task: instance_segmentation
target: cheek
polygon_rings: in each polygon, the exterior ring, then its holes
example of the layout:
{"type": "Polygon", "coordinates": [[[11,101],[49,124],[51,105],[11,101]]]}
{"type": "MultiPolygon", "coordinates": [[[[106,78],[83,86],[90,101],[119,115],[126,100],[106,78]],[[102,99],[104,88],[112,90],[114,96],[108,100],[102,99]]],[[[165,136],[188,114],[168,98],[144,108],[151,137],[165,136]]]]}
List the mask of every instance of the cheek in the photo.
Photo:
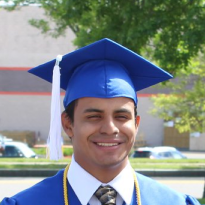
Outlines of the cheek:
{"type": "Polygon", "coordinates": [[[82,133],[80,134],[84,134],[88,135],[94,133],[98,131],[100,127],[100,123],[88,122],[84,122],[80,123],[77,125],[79,133],[80,132],[82,133]]]}
{"type": "Polygon", "coordinates": [[[121,127],[123,128],[121,128],[123,133],[124,133],[130,138],[135,137],[136,133],[137,133],[137,129],[134,123],[135,122],[128,122],[130,123],[126,123],[121,127]]]}
{"type": "Polygon", "coordinates": [[[90,136],[94,133],[96,132],[96,128],[93,126],[92,126],[88,123],[79,123],[75,124],[75,125],[73,129],[73,140],[80,141],[87,141],[89,137],[90,136]]]}

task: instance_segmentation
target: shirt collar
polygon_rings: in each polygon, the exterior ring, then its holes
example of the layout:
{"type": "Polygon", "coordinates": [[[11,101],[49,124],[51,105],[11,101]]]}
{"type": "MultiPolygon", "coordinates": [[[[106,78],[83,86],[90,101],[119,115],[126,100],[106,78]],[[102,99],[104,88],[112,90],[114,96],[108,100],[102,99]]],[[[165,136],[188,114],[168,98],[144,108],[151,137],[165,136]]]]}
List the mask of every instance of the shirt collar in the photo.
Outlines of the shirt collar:
{"type": "MultiPolygon", "coordinates": [[[[68,171],[67,178],[76,195],[80,201],[82,205],[87,205],[89,201],[97,189],[100,185],[104,184],[91,175],[80,166],[75,160],[73,154],[71,163],[68,171]]],[[[131,203],[134,186],[134,180],[131,166],[129,162],[128,162],[127,166],[111,181],[105,185],[107,185],[108,184],[114,188],[121,196],[123,200],[124,200],[126,204],[130,204],[131,203]]]]}
{"type": "Polygon", "coordinates": [[[108,184],[114,188],[122,198],[125,202],[126,204],[130,204],[132,200],[132,198],[134,187],[134,182],[133,171],[131,166],[129,162],[128,163],[124,169],[110,182],[108,184]]]}

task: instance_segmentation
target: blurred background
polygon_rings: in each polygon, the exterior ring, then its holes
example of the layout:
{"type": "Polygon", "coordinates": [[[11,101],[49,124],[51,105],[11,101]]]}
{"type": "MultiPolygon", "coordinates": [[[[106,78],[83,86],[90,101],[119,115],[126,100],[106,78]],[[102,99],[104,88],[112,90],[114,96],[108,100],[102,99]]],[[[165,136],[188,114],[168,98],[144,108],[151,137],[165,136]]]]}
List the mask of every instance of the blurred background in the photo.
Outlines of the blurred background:
{"type": "MultiPolygon", "coordinates": [[[[145,89],[137,93],[139,99],[138,112],[141,117],[141,122],[136,142],[135,147],[154,146],[172,146],[182,150],[205,151],[205,114],[204,101],[205,97],[204,86],[205,77],[204,66],[204,20],[204,1],[199,1],[198,3],[182,1],[177,1],[175,5],[158,1],[154,3],[141,2],[125,3],[114,1],[100,1],[97,5],[88,0],[83,3],[68,1],[33,1],[22,1],[0,1],[0,88],[0,134],[14,140],[26,142],[30,147],[37,145],[45,144],[47,139],[50,120],[50,102],[51,84],[28,73],[27,70],[53,59],[59,54],[65,54],[77,48],[105,37],[109,37],[130,48],[157,64],[174,75],[174,79],[164,84],[145,89]],[[148,19],[147,15],[148,9],[152,10],[152,14],[148,19]],[[182,8],[187,9],[182,13],[177,12],[182,8]],[[117,14],[116,8],[122,12],[117,14]],[[111,23],[109,19],[116,19],[111,23]],[[124,23],[119,24],[121,19],[124,23]]],[[[62,132],[63,141],[65,145],[70,145],[69,138],[62,132]]],[[[62,100],[64,94],[62,89],[62,100]]]]}
{"type": "MultiPolygon", "coordinates": [[[[28,164],[47,166],[48,161],[31,161],[45,159],[46,153],[46,141],[48,136],[50,117],[51,84],[26,72],[31,68],[56,58],[58,54],[63,55],[81,47],[105,37],[110,38],[131,49],[172,74],[174,78],[168,82],[138,92],[138,114],[142,117],[139,130],[130,158],[133,167],[137,169],[153,169],[195,170],[194,175],[197,176],[197,172],[205,170],[205,69],[204,51],[205,45],[205,0],[192,1],[176,0],[174,4],[170,1],[128,1],[106,0],[97,1],[87,0],[83,1],[77,0],[53,0],[43,1],[39,0],[25,1],[21,0],[11,1],[0,1],[0,148],[0,170],[20,169],[23,162],[27,170],[32,168],[28,164]],[[156,164],[150,163],[149,167],[145,167],[144,161],[136,165],[136,160],[142,160],[156,159],[156,164]],[[17,158],[21,159],[34,158],[29,161],[9,160],[9,158],[17,158]],[[170,158],[176,161],[162,161],[170,158]]],[[[50,167],[54,169],[63,167],[72,154],[72,143],[62,130],[62,149],[66,160],[57,167],[50,167]]],[[[197,194],[193,193],[197,198],[205,198],[204,187],[204,175],[200,174],[201,179],[194,184],[200,184],[197,194]]],[[[8,176],[7,180],[1,177],[0,184],[1,193],[5,195],[1,186],[19,184],[12,179],[8,182],[10,175],[0,174],[0,176],[8,176]]],[[[190,187],[180,184],[179,187],[185,187],[189,191],[194,183],[193,179],[182,179],[183,184],[190,183],[190,187]]],[[[64,93],[62,89],[61,98],[62,103],[64,93]]]]}

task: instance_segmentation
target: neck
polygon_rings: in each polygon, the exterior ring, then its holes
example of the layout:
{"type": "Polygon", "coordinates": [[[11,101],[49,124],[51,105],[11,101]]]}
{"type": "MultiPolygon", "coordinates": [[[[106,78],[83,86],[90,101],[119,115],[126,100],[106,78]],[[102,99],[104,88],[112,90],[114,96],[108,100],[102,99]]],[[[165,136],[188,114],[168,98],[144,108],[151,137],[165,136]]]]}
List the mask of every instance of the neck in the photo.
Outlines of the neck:
{"type": "Polygon", "coordinates": [[[90,174],[101,182],[103,183],[107,183],[113,180],[126,166],[128,162],[128,157],[121,162],[117,164],[111,165],[103,165],[93,166],[88,163],[81,163],[76,160],[77,163],[85,170],[90,174]]]}
{"type": "Polygon", "coordinates": [[[92,175],[101,182],[104,183],[108,183],[114,179],[123,169],[124,167],[122,169],[106,168],[101,169],[97,170],[98,169],[92,171],[94,172],[91,173],[90,174],[92,175]]]}

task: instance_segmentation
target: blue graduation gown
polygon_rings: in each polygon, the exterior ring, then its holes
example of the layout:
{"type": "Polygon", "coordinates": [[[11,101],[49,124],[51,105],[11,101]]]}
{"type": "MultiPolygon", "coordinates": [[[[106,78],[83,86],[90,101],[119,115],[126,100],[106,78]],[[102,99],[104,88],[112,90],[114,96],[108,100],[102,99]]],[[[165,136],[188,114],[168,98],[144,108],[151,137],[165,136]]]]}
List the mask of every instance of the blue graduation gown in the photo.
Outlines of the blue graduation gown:
{"type": "MultiPolygon", "coordinates": [[[[47,205],[45,204],[54,205],[64,205],[63,186],[63,170],[60,170],[55,176],[47,178],[33,186],[17,194],[10,198],[4,198],[0,205],[47,205]]],[[[147,177],[137,173],[137,176],[139,184],[141,197],[141,201],[142,205],[174,205],[172,204],[181,205],[200,205],[198,201],[194,198],[186,195],[180,194],[165,186],[160,184],[153,180],[147,177]]],[[[77,197],[74,192],[69,183],[68,184],[68,196],[70,205],[81,205],[77,197]]],[[[135,190],[133,193],[133,197],[131,205],[137,205],[136,201],[135,190]]]]}

